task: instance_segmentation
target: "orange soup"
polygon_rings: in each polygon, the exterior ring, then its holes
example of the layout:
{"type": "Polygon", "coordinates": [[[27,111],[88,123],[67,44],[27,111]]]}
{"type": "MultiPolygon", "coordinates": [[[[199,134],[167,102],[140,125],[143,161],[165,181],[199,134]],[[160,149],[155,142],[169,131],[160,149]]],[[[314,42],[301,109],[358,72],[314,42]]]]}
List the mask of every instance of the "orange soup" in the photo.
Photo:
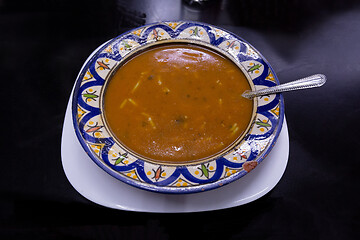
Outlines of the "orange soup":
{"type": "Polygon", "coordinates": [[[125,146],[133,152],[155,161],[171,163],[184,163],[199,160],[213,155],[232,145],[247,128],[252,117],[253,102],[240,95],[246,90],[250,90],[250,85],[242,72],[233,62],[214,51],[196,45],[176,44],[167,44],[154,47],[131,58],[115,72],[107,86],[104,96],[104,114],[109,127],[117,139],[125,146]]]}

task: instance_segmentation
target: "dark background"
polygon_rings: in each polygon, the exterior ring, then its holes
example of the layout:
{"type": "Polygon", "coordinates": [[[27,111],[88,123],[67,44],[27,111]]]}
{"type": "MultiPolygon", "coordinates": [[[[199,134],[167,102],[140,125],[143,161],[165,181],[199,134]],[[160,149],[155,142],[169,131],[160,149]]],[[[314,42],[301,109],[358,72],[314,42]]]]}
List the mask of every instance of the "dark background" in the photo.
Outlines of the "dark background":
{"type": "Polygon", "coordinates": [[[292,0],[261,0],[253,1],[213,0],[201,5],[178,0],[174,1],[135,1],[73,0],[24,1],[0,0],[0,60],[1,86],[0,98],[2,102],[0,186],[0,239],[186,239],[190,238],[209,239],[360,239],[359,193],[360,64],[360,1],[292,0]],[[264,197],[246,205],[228,209],[200,213],[166,214],[128,212],[109,209],[95,204],[82,197],[69,183],[62,169],[60,152],[62,125],[69,96],[79,70],[90,53],[104,42],[132,28],[160,20],[191,20],[205,22],[222,27],[242,37],[258,49],[272,65],[281,83],[317,73],[324,73],[329,79],[323,88],[285,93],[285,112],[290,138],[290,154],[287,168],[279,184],[264,197]]]}

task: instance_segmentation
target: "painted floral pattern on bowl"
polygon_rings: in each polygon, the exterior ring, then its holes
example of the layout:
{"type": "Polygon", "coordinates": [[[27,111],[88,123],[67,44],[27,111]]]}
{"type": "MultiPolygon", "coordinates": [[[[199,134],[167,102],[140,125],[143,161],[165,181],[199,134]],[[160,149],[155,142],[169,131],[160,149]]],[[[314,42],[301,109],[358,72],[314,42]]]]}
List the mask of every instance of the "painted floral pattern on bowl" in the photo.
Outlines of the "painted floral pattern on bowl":
{"type": "Polygon", "coordinates": [[[225,185],[242,177],[257,167],[273,147],[280,132],[284,115],[284,106],[281,94],[262,96],[256,99],[257,106],[254,121],[244,139],[235,147],[221,155],[203,162],[179,166],[150,162],[136,157],[119,144],[112,136],[102,117],[102,92],[111,71],[123,61],[126,56],[146,47],[162,42],[177,41],[209,45],[227,54],[235,62],[240,65],[252,82],[255,89],[267,88],[279,84],[276,76],[269,64],[258,51],[243,39],[225,30],[207,24],[194,22],[163,22],[143,26],[123,34],[107,42],[85,65],[76,82],[72,103],[73,122],[76,134],[83,148],[97,165],[114,177],[124,182],[139,188],[162,193],[193,193],[213,189],[225,185]]]}

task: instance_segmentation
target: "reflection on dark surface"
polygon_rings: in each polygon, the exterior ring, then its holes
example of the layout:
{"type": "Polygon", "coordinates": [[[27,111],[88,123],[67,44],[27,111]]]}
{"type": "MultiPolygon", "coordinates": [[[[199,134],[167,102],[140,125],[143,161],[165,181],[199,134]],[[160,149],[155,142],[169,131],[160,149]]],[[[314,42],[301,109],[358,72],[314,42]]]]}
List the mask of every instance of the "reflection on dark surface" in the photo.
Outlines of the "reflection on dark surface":
{"type": "Polygon", "coordinates": [[[293,32],[298,31],[318,21],[329,13],[332,14],[352,8],[360,2],[355,0],[343,1],[328,1],[324,0],[304,1],[270,0],[249,1],[229,0],[212,0],[204,1],[201,5],[196,1],[189,0],[185,1],[178,0],[172,1],[157,1],[151,0],[139,5],[137,1],[117,0],[117,5],[120,10],[120,15],[124,15],[124,21],[133,25],[134,27],[144,23],[151,23],[166,20],[180,20],[184,19],[193,21],[197,21],[220,25],[229,25],[244,26],[258,29],[293,32]]]}
{"type": "Polygon", "coordinates": [[[285,31],[289,33],[296,32],[303,30],[303,28],[309,27],[330,13],[331,14],[353,8],[357,3],[357,6],[360,2],[355,0],[343,1],[330,1],[324,0],[302,1],[295,0],[291,1],[285,0],[266,0],[248,1],[226,0],[227,4],[227,9],[231,18],[232,24],[240,26],[246,26],[251,28],[276,31],[285,31]]]}

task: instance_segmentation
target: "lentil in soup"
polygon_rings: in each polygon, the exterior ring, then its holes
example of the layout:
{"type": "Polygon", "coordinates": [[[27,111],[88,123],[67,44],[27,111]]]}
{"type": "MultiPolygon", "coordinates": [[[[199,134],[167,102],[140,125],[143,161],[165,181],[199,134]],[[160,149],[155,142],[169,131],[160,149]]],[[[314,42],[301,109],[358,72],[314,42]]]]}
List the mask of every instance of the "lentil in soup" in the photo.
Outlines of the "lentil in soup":
{"type": "Polygon", "coordinates": [[[253,102],[240,95],[246,90],[250,90],[250,86],[244,74],[233,62],[214,51],[197,45],[177,44],[166,44],[149,49],[133,57],[127,61],[117,70],[108,83],[104,97],[104,114],[109,127],[118,140],[129,149],[136,153],[153,160],[170,163],[187,163],[211,156],[225,149],[237,140],[247,128],[252,117],[253,102]]]}

